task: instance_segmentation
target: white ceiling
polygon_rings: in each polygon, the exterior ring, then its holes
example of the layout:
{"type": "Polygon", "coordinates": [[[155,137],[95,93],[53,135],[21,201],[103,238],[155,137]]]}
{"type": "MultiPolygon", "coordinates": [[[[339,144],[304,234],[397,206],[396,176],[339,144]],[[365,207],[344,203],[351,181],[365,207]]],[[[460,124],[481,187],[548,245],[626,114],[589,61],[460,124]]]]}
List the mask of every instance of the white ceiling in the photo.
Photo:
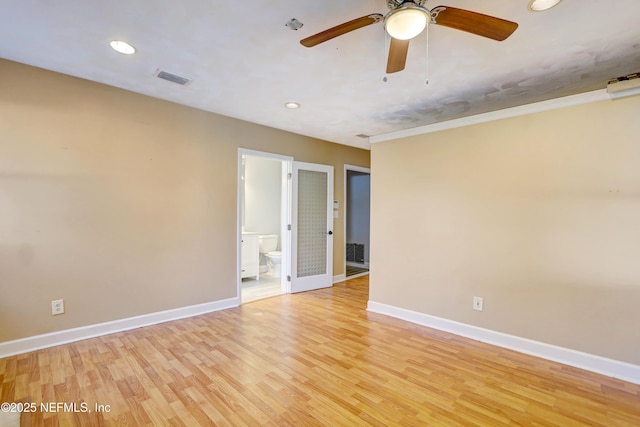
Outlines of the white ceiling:
{"type": "Polygon", "coordinates": [[[442,4],[484,13],[520,23],[517,31],[501,43],[434,24],[411,44],[405,71],[385,76],[386,37],[382,24],[368,26],[309,49],[299,45],[299,40],[343,22],[372,13],[387,13],[386,0],[274,0],[246,1],[196,0],[56,0],[2,0],[0,19],[0,57],[72,75],[248,121],[343,144],[369,148],[368,140],[358,134],[373,136],[500,109],[605,88],[608,79],[640,71],[640,0],[565,0],[549,11],[534,13],[527,10],[528,0],[431,0],[425,5],[430,9],[442,4]],[[186,88],[154,77],[157,68],[194,79],[186,88]],[[126,40],[137,48],[137,54],[128,57],[110,50],[108,42],[114,39],[126,40]],[[284,25],[293,17],[305,25],[295,32],[284,25]],[[286,101],[297,101],[303,106],[295,111],[283,108],[286,101]]]}

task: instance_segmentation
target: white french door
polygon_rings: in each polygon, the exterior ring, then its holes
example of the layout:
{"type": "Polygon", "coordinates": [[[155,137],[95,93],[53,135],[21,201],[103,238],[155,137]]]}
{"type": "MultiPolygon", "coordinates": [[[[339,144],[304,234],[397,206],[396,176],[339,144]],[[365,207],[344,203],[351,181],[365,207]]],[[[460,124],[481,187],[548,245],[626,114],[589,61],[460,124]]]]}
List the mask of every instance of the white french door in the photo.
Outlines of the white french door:
{"type": "Polygon", "coordinates": [[[334,171],[332,166],[298,162],[293,162],[292,234],[291,293],[306,291],[332,286],[333,236],[333,185],[334,171]]]}

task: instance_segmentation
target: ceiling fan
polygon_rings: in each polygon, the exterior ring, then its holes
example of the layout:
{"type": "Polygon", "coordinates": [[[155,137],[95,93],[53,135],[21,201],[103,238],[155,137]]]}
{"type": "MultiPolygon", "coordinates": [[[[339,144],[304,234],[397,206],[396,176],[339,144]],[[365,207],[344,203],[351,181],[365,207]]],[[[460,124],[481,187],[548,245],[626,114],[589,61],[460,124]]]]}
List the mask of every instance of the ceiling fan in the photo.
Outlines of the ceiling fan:
{"type": "Polygon", "coordinates": [[[301,44],[306,47],[311,47],[327,41],[360,28],[382,21],[385,29],[391,38],[386,73],[392,73],[399,72],[405,68],[407,54],[410,40],[418,35],[430,24],[439,25],[467,32],[499,41],[505,40],[518,28],[517,23],[471,11],[447,6],[438,6],[432,9],[427,9],[424,5],[428,0],[387,0],[387,5],[390,10],[386,15],[376,13],[367,15],[341,24],[301,40],[301,44]]]}

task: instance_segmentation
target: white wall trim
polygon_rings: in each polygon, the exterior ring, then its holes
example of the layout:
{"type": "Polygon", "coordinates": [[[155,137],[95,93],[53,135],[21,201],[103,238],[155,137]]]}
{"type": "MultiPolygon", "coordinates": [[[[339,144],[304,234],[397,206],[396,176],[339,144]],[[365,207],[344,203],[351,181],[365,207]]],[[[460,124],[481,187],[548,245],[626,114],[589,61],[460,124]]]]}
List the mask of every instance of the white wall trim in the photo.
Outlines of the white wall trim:
{"type": "Polygon", "coordinates": [[[348,276],[347,280],[348,279],[349,280],[365,276],[369,275],[369,272],[367,271],[365,272],[364,272],[348,276]]]}
{"type": "Polygon", "coordinates": [[[256,157],[270,158],[272,159],[284,161],[294,161],[292,156],[275,153],[255,150],[239,147],[238,150],[240,156],[244,154],[245,155],[256,157]]]}
{"type": "Polygon", "coordinates": [[[346,273],[344,273],[337,275],[333,276],[333,284],[345,281],[347,279],[346,277],[346,273]]]}
{"type": "Polygon", "coordinates": [[[218,311],[239,306],[240,301],[238,297],[227,299],[142,315],[70,329],[0,343],[0,358],[2,358],[77,341],[128,330],[199,315],[211,312],[218,311]]]}
{"type": "Polygon", "coordinates": [[[369,300],[367,310],[373,312],[389,316],[483,342],[553,361],[640,385],[640,365],[636,365],[536,341],[482,328],[381,303],[369,300]]]}
{"type": "Polygon", "coordinates": [[[606,89],[593,91],[549,100],[505,109],[489,112],[433,124],[377,135],[369,137],[369,143],[374,143],[392,140],[450,129],[471,125],[547,111],[612,99],[615,97],[605,91],[606,89]]]}
{"type": "Polygon", "coordinates": [[[348,261],[346,262],[346,266],[348,266],[362,268],[370,268],[369,266],[369,262],[360,263],[356,262],[348,261]]]}

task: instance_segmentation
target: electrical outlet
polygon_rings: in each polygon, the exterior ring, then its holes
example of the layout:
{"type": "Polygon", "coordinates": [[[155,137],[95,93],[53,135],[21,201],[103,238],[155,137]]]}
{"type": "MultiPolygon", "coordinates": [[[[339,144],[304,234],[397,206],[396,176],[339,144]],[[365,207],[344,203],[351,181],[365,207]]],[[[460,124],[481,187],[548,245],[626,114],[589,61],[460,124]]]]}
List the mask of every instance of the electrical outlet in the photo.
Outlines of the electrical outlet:
{"type": "Polygon", "coordinates": [[[473,309],[479,311],[483,311],[483,298],[479,297],[474,297],[473,300],[473,309]]]}
{"type": "Polygon", "coordinates": [[[64,300],[62,299],[58,299],[60,300],[55,300],[51,301],[52,316],[53,315],[59,315],[64,313],[64,300]]]}

